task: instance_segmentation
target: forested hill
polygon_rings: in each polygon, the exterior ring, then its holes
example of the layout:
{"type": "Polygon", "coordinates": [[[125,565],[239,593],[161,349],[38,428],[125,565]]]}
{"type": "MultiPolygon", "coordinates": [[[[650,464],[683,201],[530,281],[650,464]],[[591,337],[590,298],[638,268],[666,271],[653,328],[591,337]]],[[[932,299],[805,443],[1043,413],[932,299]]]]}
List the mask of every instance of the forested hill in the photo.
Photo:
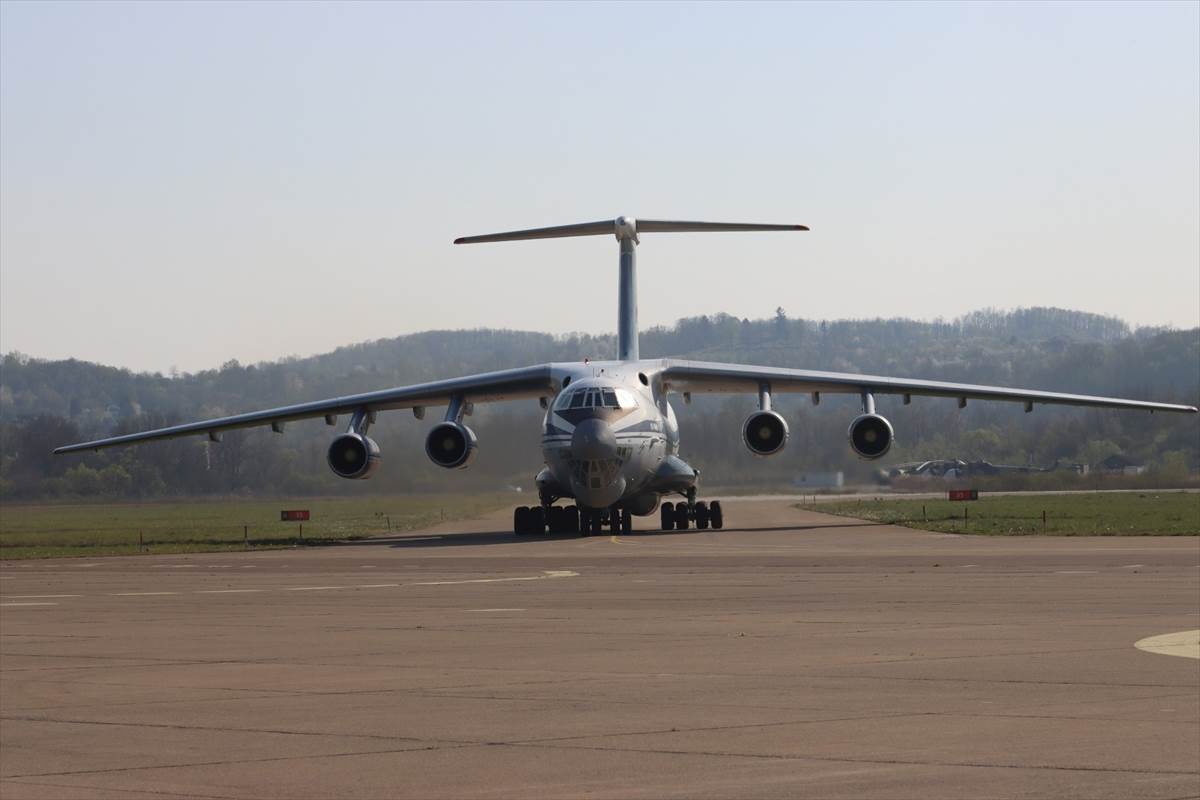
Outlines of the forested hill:
{"type": "MultiPolygon", "coordinates": [[[[172,376],[145,374],[78,361],[41,361],[10,352],[0,365],[0,488],[9,497],[264,491],[297,493],[529,485],[539,463],[536,403],[514,403],[480,408],[471,420],[481,440],[481,456],[468,473],[447,473],[426,462],[421,441],[428,426],[403,413],[384,414],[374,432],[386,455],[384,471],[369,482],[338,481],[322,463],[330,432],[319,422],[290,426],[285,437],[257,431],[229,435],[206,456],[203,441],[182,440],[76,458],[50,458],[49,449],[66,441],[530,363],[613,358],[615,337],[578,334],[562,336],[507,330],[431,331],[344,347],[327,354],[245,366],[232,361],[215,370],[172,376]]],[[[690,318],[642,333],[641,354],[963,381],[1190,403],[1200,401],[1200,330],[1132,329],[1119,319],[1059,309],[1035,308],[1011,312],[979,311],[951,321],[922,322],[900,319],[818,321],[788,318],[781,308],[772,319],[749,320],[723,315],[690,318]]],[[[1025,416],[1017,405],[976,403],[961,413],[949,401],[918,400],[904,409],[885,399],[880,405],[897,429],[898,445],[884,463],[926,457],[973,457],[999,461],[1086,460],[1118,451],[1144,462],[1199,467],[1200,435],[1195,417],[1052,409],[1025,416]]],[[[852,400],[834,397],[814,410],[806,399],[783,397],[778,406],[790,418],[793,436],[787,451],[774,459],[752,460],[740,443],[740,425],[754,398],[707,398],[688,407],[676,402],[684,434],[683,453],[716,482],[731,483],[768,476],[785,483],[795,472],[840,469],[866,474],[845,446],[845,427],[854,412],[852,400]]]]}

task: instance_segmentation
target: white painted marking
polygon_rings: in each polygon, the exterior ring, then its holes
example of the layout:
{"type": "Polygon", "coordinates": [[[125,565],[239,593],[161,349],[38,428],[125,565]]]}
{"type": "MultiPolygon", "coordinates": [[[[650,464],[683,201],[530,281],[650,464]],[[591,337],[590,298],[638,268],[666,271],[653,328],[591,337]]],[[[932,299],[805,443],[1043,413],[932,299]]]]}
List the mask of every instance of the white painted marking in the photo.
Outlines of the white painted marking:
{"type": "Polygon", "coordinates": [[[73,564],[69,566],[81,568],[89,568],[96,567],[100,565],[99,563],[87,563],[83,564],[73,564]]]}
{"type": "Polygon", "coordinates": [[[332,590],[350,588],[345,586],[313,586],[309,587],[292,587],[284,589],[286,591],[311,591],[332,590]]]}
{"type": "Polygon", "coordinates": [[[536,576],[486,579],[475,579],[452,581],[445,581],[423,582],[408,584],[416,586],[445,585],[452,585],[486,583],[528,581],[579,576],[577,572],[567,570],[547,570],[544,575],[536,576]]]}
{"type": "Polygon", "coordinates": [[[1130,564],[1128,565],[1123,565],[1122,569],[1123,568],[1138,568],[1146,566],[1143,564],[1130,564]]]}
{"type": "Polygon", "coordinates": [[[17,603],[0,603],[0,607],[19,607],[42,606],[54,606],[58,605],[57,603],[47,602],[19,602],[17,603]]]}
{"type": "Polygon", "coordinates": [[[1148,652],[1196,659],[1200,659],[1200,630],[1190,630],[1148,637],[1137,641],[1134,646],[1138,649],[1148,652]]]}
{"type": "Polygon", "coordinates": [[[361,570],[362,569],[372,569],[376,568],[376,565],[360,565],[361,570]]]}
{"type": "Polygon", "coordinates": [[[395,588],[402,585],[398,583],[386,583],[384,584],[378,584],[360,585],[352,588],[368,589],[373,588],[395,588]]]}
{"type": "Polygon", "coordinates": [[[1056,571],[1055,574],[1066,575],[1091,574],[1098,574],[1098,571],[1092,570],[1065,570],[1061,571],[1056,571]]]}
{"type": "Polygon", "coordinates": [[[9,596],[9,599],[43,599],[66,598],[80,597],[83,595],[75,594],[49,594],[47,595],[15,595],[9,596]]]}
{"type": "Polygon", "coordinates": [[[260,589],[224,589],[222,590],[200,590],[195,593],[200,594],[213,594],[236,593],[259,593],[266,590],[260,589]]]}
{"type": "Polygon", "coordinates": [[[501,612],[523,612],[527,610],[523,608],[482,608],[480,609],[467,609],[466,612],[478,612],[482,613],[501,612]]]}
{"type": "Polygon", "coordinates": [[[243,565],[239,567],[242,569],[251,569],[255,568],[255,565],[243,565]]]}
{"type": "Polygon", "coordinates": [[[962,565],[963,568],[975,568],[979,566],[980,565],[974,564],[968,564],[966,565],[962,565]]]}
{"type": "Polygon", "coordinates": [[[178,592],[128,592],[124,593],[114,593],[109,596],[159,596],[178,595],[178,592]]]}

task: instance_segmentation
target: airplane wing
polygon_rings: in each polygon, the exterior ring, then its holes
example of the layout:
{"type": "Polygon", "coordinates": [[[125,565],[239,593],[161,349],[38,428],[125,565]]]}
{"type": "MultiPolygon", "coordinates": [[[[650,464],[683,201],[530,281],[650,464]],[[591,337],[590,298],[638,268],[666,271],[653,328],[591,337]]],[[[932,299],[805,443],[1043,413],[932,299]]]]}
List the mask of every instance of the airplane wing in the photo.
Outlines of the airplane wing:
{"type": "Polygon", "coordinates": [[[360,410],[370,412],[448,404],[453,397],[460,396],[464,402],[475,403],[555,395],[558,386],[550,364],[492,372],[311,402],[185,424],[65,446],[54,449],[55,455],[206,433],[214,438],[222,431],[268,425],[280,431],[285,422],[322,417],[332,426],[339,414],[352,414],[360,410]]]}
{"type": "Polygon", "coordinates": [[[1197,413],[1197,407],[1146,401],[959,383],[782,368],[667,359],[661,377],[667,389],[683,393],[757,393],[763,383],[768,384],[772,392],[797,392],[814,393],[817,400],[820,393],[859,394],[865,393],[903,395],[907,403],[913,395],[956,398],[962,406],[970,399],[1022,402],[1028,412],[1035,403],[1189,413],[1197,413]]]}

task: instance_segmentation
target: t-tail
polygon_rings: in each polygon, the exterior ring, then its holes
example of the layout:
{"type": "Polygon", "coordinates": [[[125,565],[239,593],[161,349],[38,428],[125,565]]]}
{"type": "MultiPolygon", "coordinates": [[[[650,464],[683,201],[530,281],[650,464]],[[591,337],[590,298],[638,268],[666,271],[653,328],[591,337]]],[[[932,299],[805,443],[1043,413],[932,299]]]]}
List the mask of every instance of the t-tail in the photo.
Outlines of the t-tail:
{"type": "Polygon", "coordinates": [[[610,220],[505,232],[457,238],[453,243],[464,244],[614,234],[619,244],[619,291],[618,348],[620,361],[639,360],[636,275],[636,249],[640,234],[656,232],[807,231],[807,226],[791,224],[757,224],[635,219],[631,217],[623,216],[610,220]]]}

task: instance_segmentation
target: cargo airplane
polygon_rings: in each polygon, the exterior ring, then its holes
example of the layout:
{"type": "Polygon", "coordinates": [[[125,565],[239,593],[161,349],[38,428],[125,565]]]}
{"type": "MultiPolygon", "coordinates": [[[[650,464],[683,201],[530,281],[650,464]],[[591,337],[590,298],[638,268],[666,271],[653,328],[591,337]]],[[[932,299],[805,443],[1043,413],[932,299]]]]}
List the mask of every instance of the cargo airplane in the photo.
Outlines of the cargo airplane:
{"type": "Polygon", "coordinates": [[[328,465],[338,477],[366,480],[382,466],[380,446],[366,434],[379,412],[406,408],[422,420],[428,407],[446,407],[443,419],[431,428],[424,443],[427,457],[446,469],[467,468],[477,453],[477,435],[463,422],[477,403],[536,398],[545,412],[541,436],[544,465],[535,478],[540,504],[515,508],[513,524],[515,534],[631,531],[632,517],[659,514],[662,530],[721,528],[725,524],[720,502],[697,500],[698,472],[680,457],[680,433],[670,394],[744,393],[757,397],[757,407],[741,426],[744,443],[754,456],[771,456],[783,450],[789,438],[788,423],[771,405],[776,393],[807,393],[816,405],[823,394],[852,394],[861,397],[861,413],[851,421],[847,433],[850,448],[862,459],[878,459],[887,453],[895,440],[892,424],[875,410],[876,395],[900,395],[908,405],[913,396],[954,397],[961,409],[970,399],[1021,402],[1028,413],[1039,403],[1170,412],[1197,413],[1196,407],[1145,401],[893,377],[670,359],[639,358],[636,283],[636,249],[641,235],[660,232],[769,231],[806,231],[806,226],[697,222],[626,218],[466,237],[454,241],[460,244],[599,235],[615,236],[619,246],[618,356],[617,360],[553,363],[503,370],[281,407],[63,446],[55,454],[92,450],[191,435],[204,435],[219,443],[222,431],[268,425],[279,434],[289,422],[319,417],[333,427],[341,416],[348,419],[346,430],[335,437],[328,451],[328,465]]]}

